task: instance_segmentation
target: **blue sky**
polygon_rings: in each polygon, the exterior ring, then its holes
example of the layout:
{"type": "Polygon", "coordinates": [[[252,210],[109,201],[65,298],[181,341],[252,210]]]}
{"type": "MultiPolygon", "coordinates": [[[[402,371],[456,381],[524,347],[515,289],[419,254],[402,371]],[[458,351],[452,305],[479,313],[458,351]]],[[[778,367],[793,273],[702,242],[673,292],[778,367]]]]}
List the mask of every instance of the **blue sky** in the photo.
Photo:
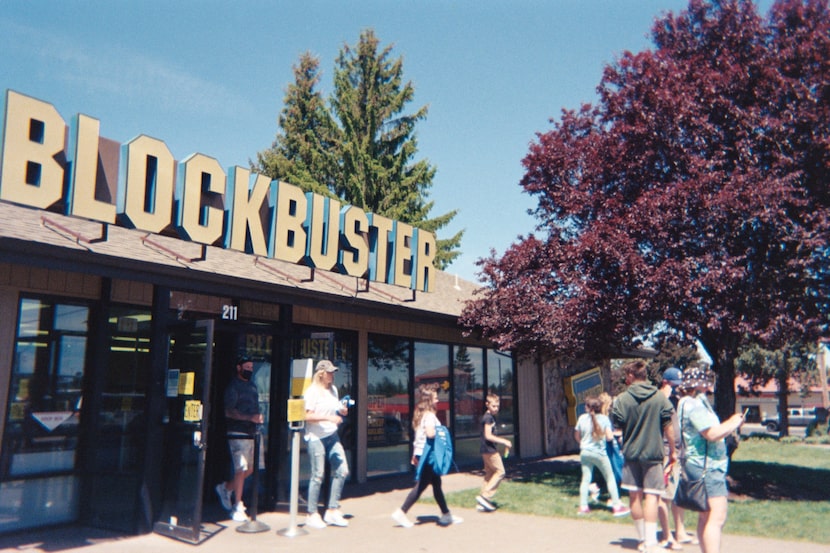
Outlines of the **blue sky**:
{"type": "Polygon", "coordinates": [[[319,55],[323,76],[322,92],[328,97],[336,55],[344,44],[355,45],[362,30],[372,27],[383,45],[394,45],[393,55],[403,57],[405,78],[413,82],[416,95],[408,112],[428,104],[429,117],[416,128],[419,144],[418,159],[427,158],[438,170],[428,197],[435,202],[431,217],[456,209],[460,212],[440,238],[466,228],[461,255],[447,271],[476,282],[476,262],[493,248],[501,255],[518,235],[532,233],[535,221],[525,212],[534,205],[518,184],[523,174],[521,162],[537,132],[547,131],[563,109],[575,109],[585,102],[594,102],[603,67],[625,51],[639,51],[650,47],[649,32],[655,16],[687,7],[686,0],[544,0],[497,2],[486,0],[219,1],[3,0],[0,6],[0,90],[9,88],[53,104],[67,122],[78,112],[100,119],[102,135],[123,143],[142,133],[163,140],[178,160],[197,152],[217,158],[222,166],[245,165],[273,142],[286,86],[293,81],[292,68],[303,51],[319,55]]]}

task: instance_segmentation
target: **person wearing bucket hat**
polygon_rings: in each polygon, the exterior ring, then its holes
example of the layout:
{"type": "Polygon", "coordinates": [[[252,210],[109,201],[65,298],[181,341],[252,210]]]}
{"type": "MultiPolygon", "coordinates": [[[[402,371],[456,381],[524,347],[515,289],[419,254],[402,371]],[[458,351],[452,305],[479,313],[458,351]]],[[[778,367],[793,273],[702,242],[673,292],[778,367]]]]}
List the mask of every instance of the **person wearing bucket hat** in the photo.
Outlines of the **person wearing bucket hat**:
{"type": "Polygon", "coordinates": [[[684,449],[682,453],[683,468],[690,479],[695,480],[703,477],[708,497],[709,510],[699,513],[697,528],[697,534],[702,550],[706,553],[720,553],[722,529],[727,515],[727,498],[728,494],[726,478],[729,461],[725,438],[740,427],[744,421],[742,414],[734,414],[724,422],[720,421],[706,396],[706,391],[713,391],[715,383],[715,374],[706,367],[692,367],[683,372],[683,387],[687,395],[679,400],[678,409],[684,449]]]}
{"type": "Polygon", "coordinates": [[[310,464],[310,475],[308,489],[306,526],[321,529],[329,525],[343,527],[348,527],[348,522],[340,511],[340,498],[349,470],[345,452],[338,435],[338,427],[348,413],[348,405],[339,399],[338,389],[334,384],[334,375],[339,368],[330,361],[324,358],[316,364],[311,384],[304,394],[306,414],[305,436],[310,464]],[[324,517],[318,513],[318,503],[327,458],[331,468],[331,481],[329,499],[324,517]]]}

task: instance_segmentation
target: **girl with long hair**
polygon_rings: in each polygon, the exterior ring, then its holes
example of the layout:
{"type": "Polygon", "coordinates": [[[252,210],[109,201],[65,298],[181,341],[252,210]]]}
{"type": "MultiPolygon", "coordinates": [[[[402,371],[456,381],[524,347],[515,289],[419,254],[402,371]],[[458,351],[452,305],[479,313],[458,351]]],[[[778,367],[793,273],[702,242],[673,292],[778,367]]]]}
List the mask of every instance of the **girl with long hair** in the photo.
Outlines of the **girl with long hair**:
{"type": "Polygon", "coordinates": [[[621,504],[617,485],[606,449],[606,442],[614,439],[611,424],[608,416],[601,413],[602,403],[597,397],[592,396],[585,399],[585,412],[578,419],[574,429],[575,440],[580,444],[580,460],[582,471],[582,479],[580,485],[580,503],[578,514],[582,515],[590,513],[588,502],[589,490],[594,468],[599,469],[605,479],[612,502],[612,511],[614,516],[624,516],[629,513],[629,509],[621,504]]]}
{"type": "MultiPolygon", "coordinates": [[[[418,392],[419,400],[413,413],[412,426],[415,433],[411,464],[417,467],[426,442],[430,439],[434,439],[436,432],[436,427],[440,422],[436,414],[438,401],[437,385],[421,385],[418,392]]],[[[421,470],[420,477],[413,488],[408,494],[401,507],[392,514],[393,519],[400,527],[409,528],[415,525],[409,519],[406,514],[427,487],[431,485],[433,489],[433,495],[441,511],[441,515],[437,524],[443,526],[461,523],[463,519],[453,516],[450,512],[443,494],[441,476],[436,474],[429,463],[425,463],[421,470]]]]}

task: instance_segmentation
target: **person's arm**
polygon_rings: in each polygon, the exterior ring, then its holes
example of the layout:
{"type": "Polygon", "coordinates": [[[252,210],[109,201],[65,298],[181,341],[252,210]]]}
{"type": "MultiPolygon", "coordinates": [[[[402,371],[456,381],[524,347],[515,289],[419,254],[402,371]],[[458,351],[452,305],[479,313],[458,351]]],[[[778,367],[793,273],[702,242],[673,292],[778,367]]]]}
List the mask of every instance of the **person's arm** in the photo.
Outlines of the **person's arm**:
{"type": "Polygon", "coordinates": [[[433,413],[433,416],[429,416],[425,419],[423,424],[426,437],[430,439],[434,438],[436,434],[436,422],[437,418],[433,413]]]}
{"type": "Polygon", "coordinates": [[[242,413],[236,409],[238,397],[234,391],[230,391],[226,393],[225,400],[225,417],[230,419],[255,423],[260,425],[264,420],[263,415],[259,413],[251,414],[242,413]]]}
{"type": "Polygon", "coordinates": [[[664,436],[669,446],[669,460],[668,465],[674,464],[677,460],[676,439],[675,428],[672,420],[669,420],[663,427],[664,436]]]}
{"type": "Polygon", "coordinates": [[[501,444],[510,449],[512,446],[511,442],[507,439],[501,438],[492,433],[492,429],[495,425],[495,421],[493,424],[484,424],[484,436],[486,440],[501,444]]]}
{"type": "Polygon", "coordinates": [[[260,424],[264,421],[264,417],[261,413],[251,414],[244,414],[233,408],[225,408],[225,414],[226,418],[243,421],[254,422],[252,423],[260,424]]]}
{"type": "Polygon", "coordinates": [[[307,410],[305,418],[306,422],[332,422],[339,425],[342,421],[342,417],[339,415],[329,415],[317,413],[315,411],[307,410]]]}
{"type": "Polygon", "coordinates": [[[332,422],[338,425],[342,422],[342,417],[336,414],[334,415],[330,415],[323,413],[317,411],[316,407],[318,403],[318,395],[307,393],[306,396],[306,414],[305,421],[311,423],[328,422],[332,422]]]}
{"type": "Polygon", "coordinates": [[[739,428],[743,422],[743,414],[736,413],[725,421],[717,425],[705,429],[699,432],[707,441],[714,442],[721,440],[739,428]]]}

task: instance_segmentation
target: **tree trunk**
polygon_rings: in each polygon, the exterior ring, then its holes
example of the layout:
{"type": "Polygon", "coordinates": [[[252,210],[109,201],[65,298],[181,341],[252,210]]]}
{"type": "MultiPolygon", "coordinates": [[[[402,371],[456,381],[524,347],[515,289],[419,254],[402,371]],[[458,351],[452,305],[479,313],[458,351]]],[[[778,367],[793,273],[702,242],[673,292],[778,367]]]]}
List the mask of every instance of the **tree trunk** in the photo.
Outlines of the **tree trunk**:
{"type": "Polygon", "coordinates": [[[782,352],[776,352],[775,357],[775,361],[777,365],[775,376],[778,386],[778,413],[779,437],[789,436],[788,404],[789,394],[789,374],[786,354],[782,352]]]}
{"type": "Polygon", "coordinates": [[[738,355],[738,337],[720,332],[707,333],[700,340],[713,359],[712,369],[717,375],[714,398],[714,408],[720,420],[725,420],[735,413],[736,397],[734,381],[735,375],[735,361],[738,355]]]}

